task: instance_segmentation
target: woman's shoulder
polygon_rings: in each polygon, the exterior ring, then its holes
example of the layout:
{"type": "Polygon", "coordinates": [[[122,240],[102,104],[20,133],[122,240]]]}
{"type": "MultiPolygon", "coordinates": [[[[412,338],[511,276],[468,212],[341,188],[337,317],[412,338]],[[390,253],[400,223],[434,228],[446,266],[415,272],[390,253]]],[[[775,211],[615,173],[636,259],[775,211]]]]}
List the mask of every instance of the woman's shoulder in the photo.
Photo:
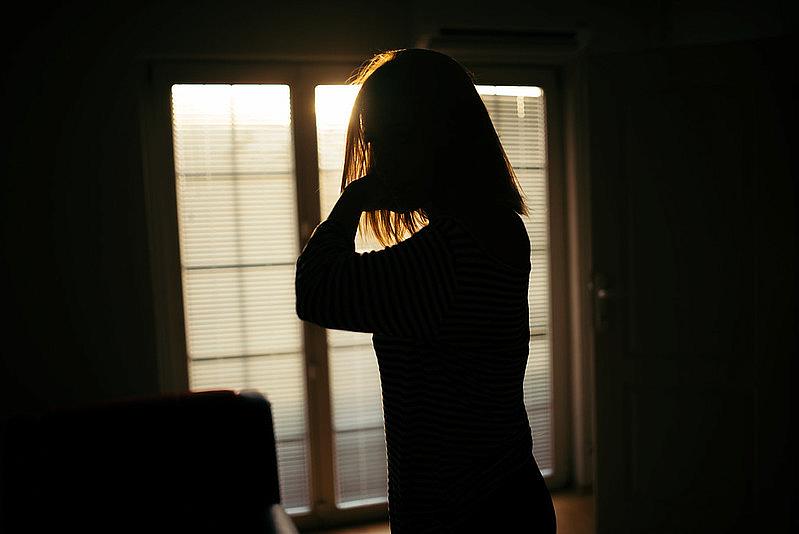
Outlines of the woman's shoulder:
{"type": "Polygon", "coordinates": [[[520,216],[511,209],[501,210],[497,209],[481,213],[474,217],[467,217],[455,214],[448,214],[440,215],[432,224],[442,230],[458,237],[465,246],[474,252],[480,252],[497,262],[513,269],[524,270],[530,270],[530,242],[526,227],[520,216]]]}

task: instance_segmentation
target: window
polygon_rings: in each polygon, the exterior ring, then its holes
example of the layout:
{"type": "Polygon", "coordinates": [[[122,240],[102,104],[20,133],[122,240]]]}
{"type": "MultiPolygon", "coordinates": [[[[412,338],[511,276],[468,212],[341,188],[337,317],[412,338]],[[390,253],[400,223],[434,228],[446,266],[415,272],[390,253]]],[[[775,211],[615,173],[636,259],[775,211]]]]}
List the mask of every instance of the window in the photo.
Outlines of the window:
{"type": "MultiPolygon", "coordinates": [[[[346,124],[358,87],[338,84],[352,73],[353,65],[285,64],[232,65],[168,65],[154,69],[144,122],[147,139],[147,192],[162,385],[164,390],[255,389],[269,398],[273,409],[282,502],[300,527],[320,527],[320,519],[369,511],[384,516],[386,503],[386,461],[379,373],[369,334],[309,328],[296,317],[294,302],[294,269],[302,240],[329,213],[338,198],[343,161],[346,124]],[[168,139],[173,152],[164,151],[168,139]]],[[[551,325],[551,265],[559,256],[550,257],[549,198],[550,168],[547,155],[547,98],[552,79],[541,73],[544,84],[477,86],[528,200],[532,215],[525,219],[532,246],[532,270],[529,290],[531,339],[524,393],[539,466],[548,479],[563,471],[562,432],[553,406],[554,361],[561,350],[551,325]]],[[[375,240],[358,234],[355,245],[361,252],[381,247],[375,240]]],[[[516,70],[509,78],[530,79],[528,70],[516,70]]]]}

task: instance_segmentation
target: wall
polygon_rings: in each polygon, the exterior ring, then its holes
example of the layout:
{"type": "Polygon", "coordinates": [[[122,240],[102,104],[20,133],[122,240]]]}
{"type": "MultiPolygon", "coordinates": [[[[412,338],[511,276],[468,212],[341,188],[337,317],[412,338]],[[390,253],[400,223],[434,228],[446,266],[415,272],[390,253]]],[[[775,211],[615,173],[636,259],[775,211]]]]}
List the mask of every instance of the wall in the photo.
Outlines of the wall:
{"type": "Polygon", "coordinates": [[[507,28],[589,28],[594,53],[702,42],[714,42],[783,34],[788,26],[781,7],[760,2],[731,8],[729,2],[688,2],[620,3],[498,1],[488,13],[484,3],[440,2],[433,5],[417,2],[174,2],[121,2],[51,6],[29,1],[5,22],[12,29],[3,35],[3,112],[2,269],[6,315],[0,373],[0,415],[64,404],[157,392],[157,370],[136,97],[142,73],[136,66],[136,58],[163,56],[195,57],[334,56],[366,57],[382,48],[414,46],[417,35],[440,26],[507,28]]]}

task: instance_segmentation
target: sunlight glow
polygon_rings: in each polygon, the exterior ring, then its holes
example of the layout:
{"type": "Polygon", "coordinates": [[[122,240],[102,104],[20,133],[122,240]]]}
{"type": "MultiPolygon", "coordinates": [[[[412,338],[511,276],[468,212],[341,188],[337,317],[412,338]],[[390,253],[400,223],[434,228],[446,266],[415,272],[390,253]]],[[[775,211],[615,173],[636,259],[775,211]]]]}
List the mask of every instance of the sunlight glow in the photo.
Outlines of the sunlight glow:
{"type": "Polygon", "coordinates": [[[536,86],[504,86],[482,85],[475,85],[479,95],[486,95],[510,96],[535,97],[539,97],[543,94],[541,88],[536,86]]]}
{"type": "Polygon", "coordinates": [[[232,120],[239,125],[273,125],[288,126],[290,122],[290,93],[288,85],[272,84],[267,85],[261,84],[174,84],[172,88],[172,100],[176,114],[181,116],[183,121],[188,122],[194,120],[201,121],[204,125],[215,124],[229,124],[232,120]]]}
{"type": "Polygon", "coordinates": [[[318,85],[315,89],[315,106],[317,126],[323,128],[344,128],[348,123],[354,101],[361,87],[360,83],[355,85],[318,85]]]}

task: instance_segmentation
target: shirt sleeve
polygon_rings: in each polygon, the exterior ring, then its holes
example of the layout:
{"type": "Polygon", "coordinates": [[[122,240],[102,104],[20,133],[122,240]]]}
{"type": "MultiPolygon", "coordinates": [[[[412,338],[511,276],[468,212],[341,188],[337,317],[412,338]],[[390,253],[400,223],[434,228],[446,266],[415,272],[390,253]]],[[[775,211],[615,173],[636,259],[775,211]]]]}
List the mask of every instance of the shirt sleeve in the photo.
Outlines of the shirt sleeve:
{"type": "Polygon", "coordinates": [[[456,292],[455,261],[449,244],[440,229],[427,225],[403,241],[380,250],[361,253],[355,252],[354,241],[339,221],[327,219],[316,227],[296,263],[295,278],[296,311],[299,318],[332,329],[368,332],[400,337],[425,338],[434,335],[450,307],[456,292]]]}

